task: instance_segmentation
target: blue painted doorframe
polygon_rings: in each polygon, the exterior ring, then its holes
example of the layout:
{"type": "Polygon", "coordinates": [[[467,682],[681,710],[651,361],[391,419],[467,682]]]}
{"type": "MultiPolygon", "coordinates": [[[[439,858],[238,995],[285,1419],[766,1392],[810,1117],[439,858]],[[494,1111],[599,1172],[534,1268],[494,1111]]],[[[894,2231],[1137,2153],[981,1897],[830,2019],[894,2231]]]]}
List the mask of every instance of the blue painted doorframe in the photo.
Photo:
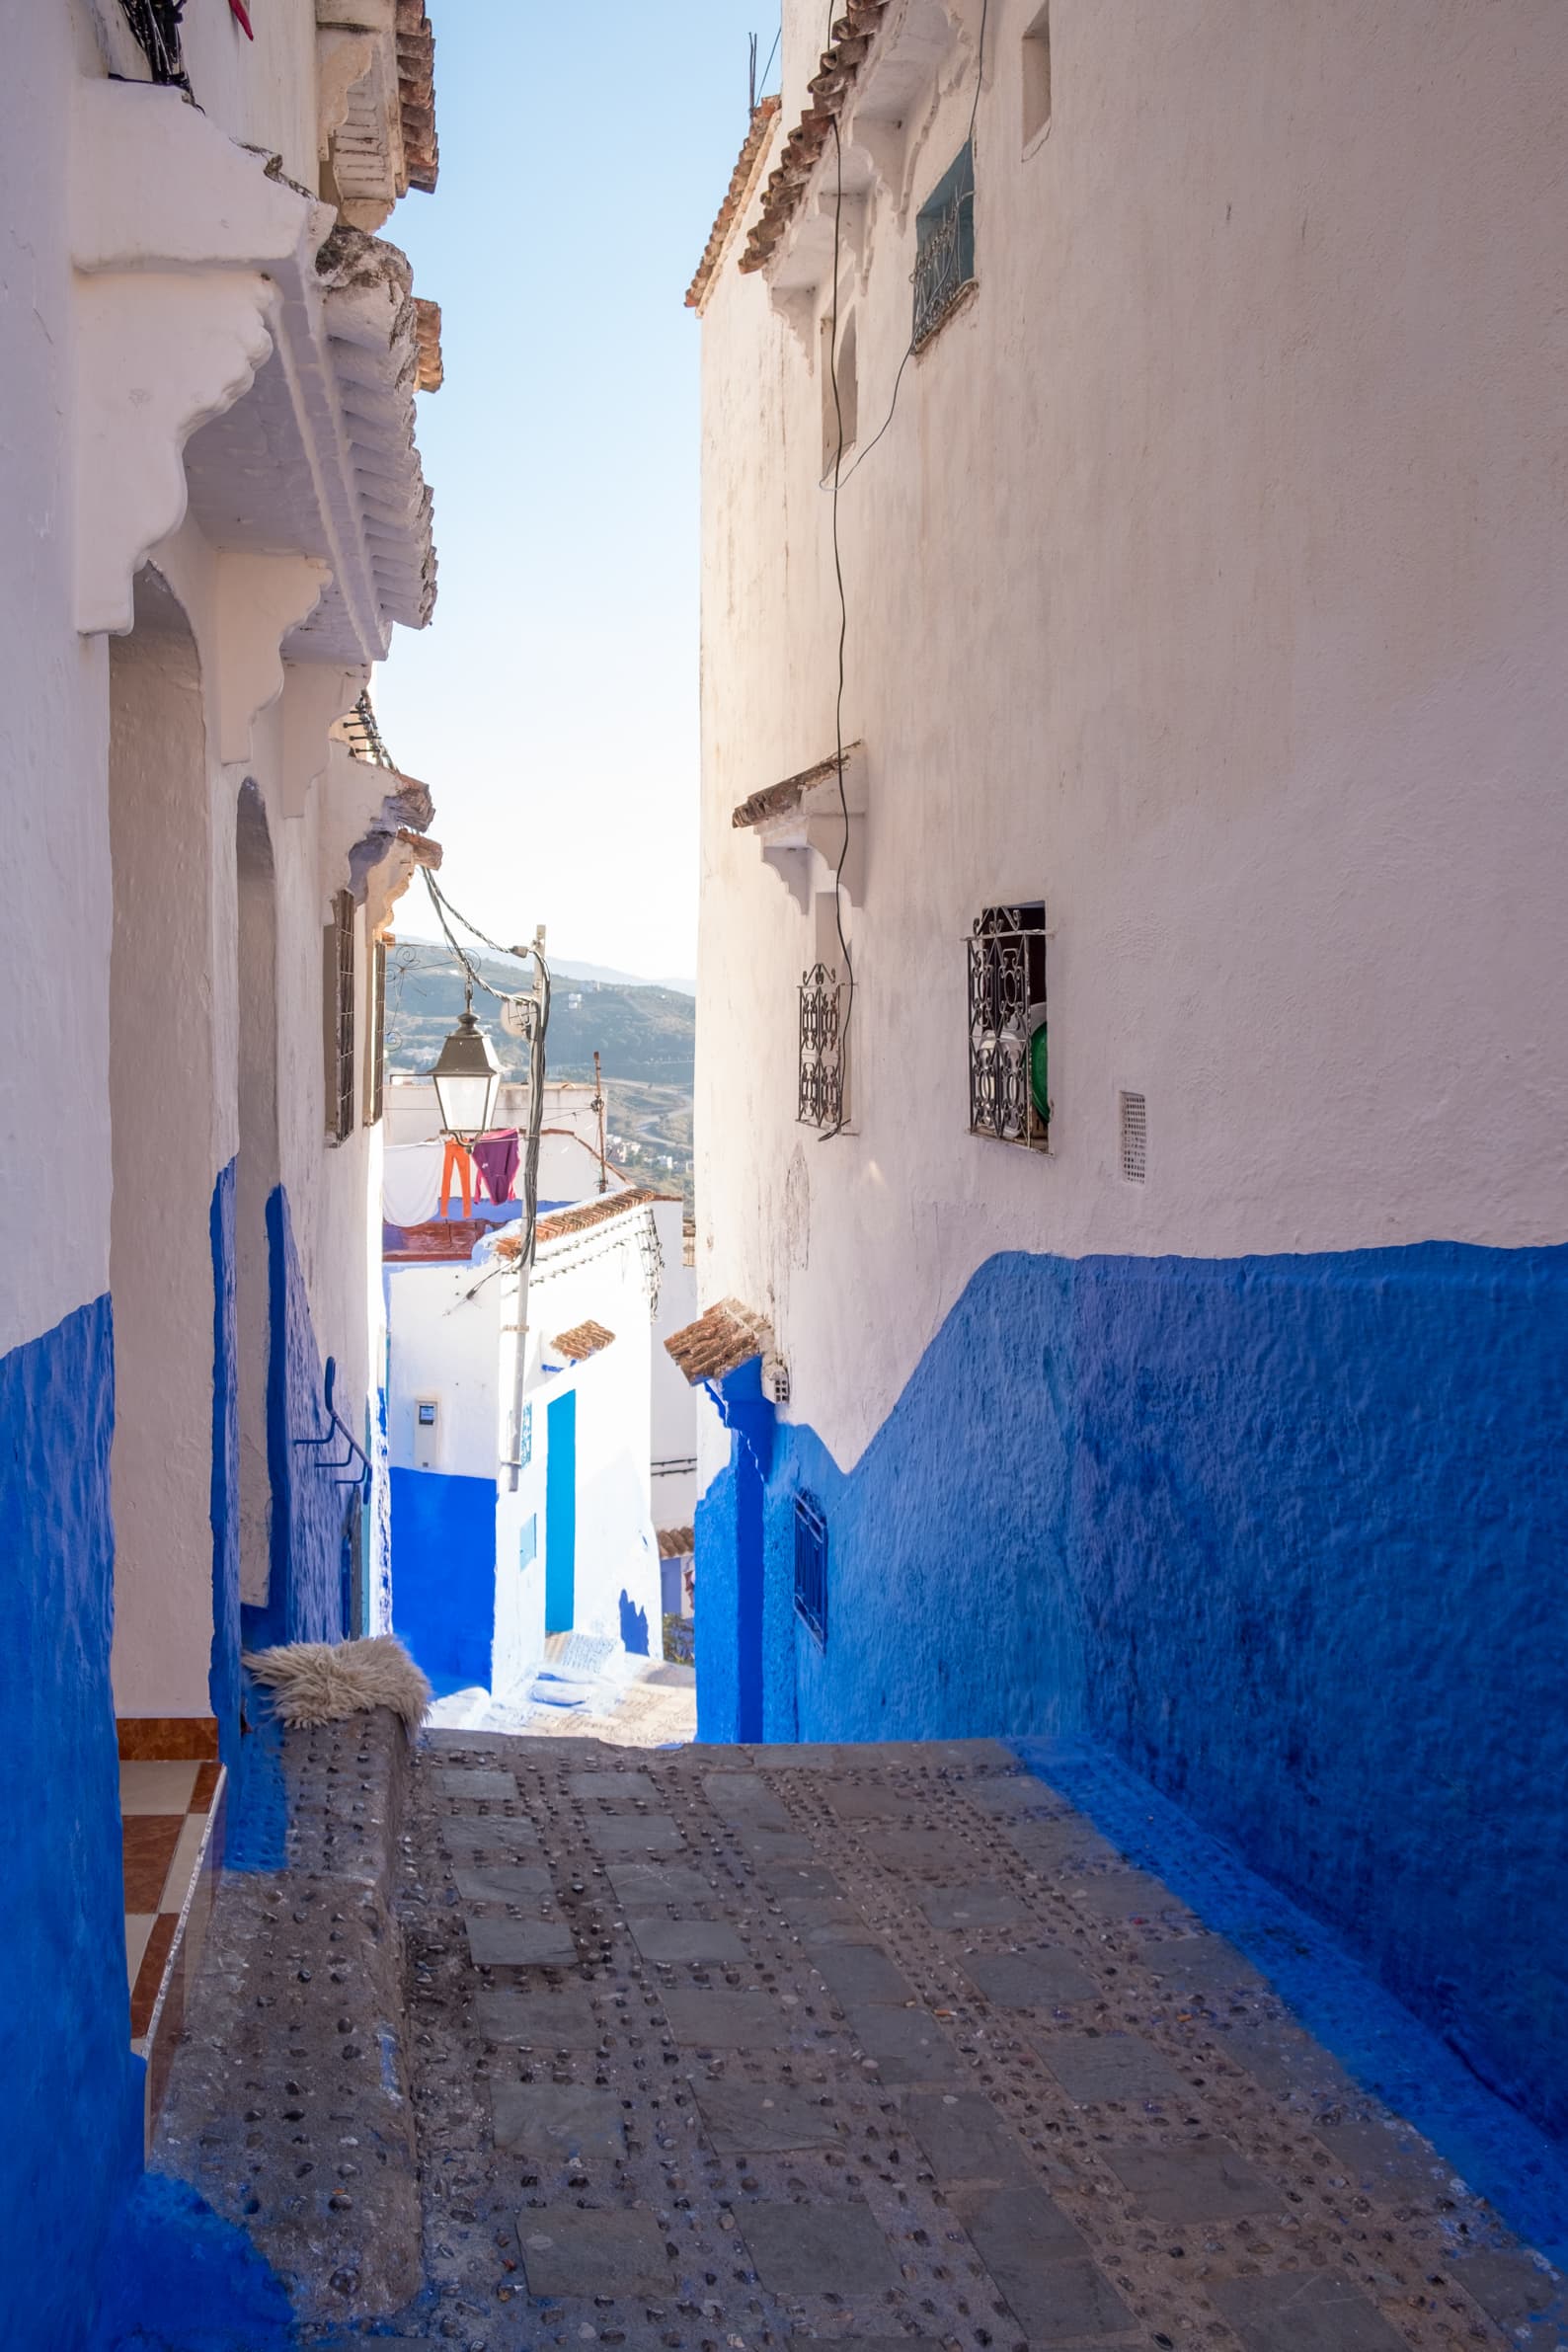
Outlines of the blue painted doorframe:
{"type": "Polygon", "coordinates": [[[576,1388],[550,1401],[547,1414],[545,1633],[570,1632],[575,1619],[576,1484],[576,1388]]]}

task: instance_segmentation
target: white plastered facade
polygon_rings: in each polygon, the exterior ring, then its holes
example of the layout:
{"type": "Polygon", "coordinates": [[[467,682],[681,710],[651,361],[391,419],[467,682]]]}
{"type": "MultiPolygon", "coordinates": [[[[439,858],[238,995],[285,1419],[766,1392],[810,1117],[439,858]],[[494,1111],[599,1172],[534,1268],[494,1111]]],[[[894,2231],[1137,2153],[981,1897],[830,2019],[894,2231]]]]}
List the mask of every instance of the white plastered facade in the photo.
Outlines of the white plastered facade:
{"type": "Polygon", "coordinates": [[[429,500],[412,449],[406,283],[392,249],[353,248],[371,294],[317,265],[335,217],[316,197],[317,28],[306,0],[258,12],[254,48],[222,10],[192,12],[186,51],[199,110],[175,91],[108,78],[118,11],[77,3],[27,11],[12,30],[12,68],[28,104],[10,109],[1,187],[0,308],[7,329],[7,426],[0,465],[11,554],[0,587],[8,664],[0,737],[10,815],[12,898],[0,968],[16,1023],[0,1092],[0,1142],[10,1174],[0,1227],[9,1273],[0,1303],[0,1352],[32,1340],[112,1288],[117,1331],[115,1702],[120,1716],[206,1715],[212,1707],[214,1276],[208,1226],[214,1189],[240,1144],[240,961],[235,829],[242,787],[265,815],[275,936],[276,1156],[318,1346],[338,1359],[341,1409],[365,1437],[381,1297],[367,1205],[379,1192],[377,1132],[363,1123],[367,924],[355,910],[355,1115],[349,1138],[329,1148],[324,1120],[323,931],[351,873],[340,846],[371,827],[395,778],[345,759],[330,785],[328,732],[387,651],[393,624],[429,610],[429,500]],[[377,511],[365,484],[384,464],[392,508],[377,511]],[[49,1239],[38,1246],[38,1187],[46,1170],[49,1239]]]}
{"type": "Polygon", "coordinates": [[[1450,0],[1416,11],[1230,0],[1052,5],[1050,126],[1024,137],[1024,48],[1040,0],[990,0],[979,96],[980,0],[891,0],[840,118],[839,321],[856,320],[858,429],[837,510],[847,609],[842,741],[859,745],[863,873],[844,909],[855,973],[850,1131],[825,1143],[796,1123],[796,981],[825,942],[823,856],[789,877],[732,811],[834,751],[837,610],[823,450],[823,319],[831,311],[837,161],[831,138],[764,271],[737,267],[823,39],[816,0],[785,0],[782,106],[759,175],[703,298],[703,876],[697,1105],[700,1297],[740,1296],[771,1320],[793,1374],[793,1402],[848,1467],[879,1428],[971,1273],[995,1251],[1235,1256],[1453,1238],[1511,1246],[1563,1240],[1568,1024],[1555,1015],[1568,963],[1568,803],[1560,775],[1568,684],[1559,401],[1560,12],[1549,0],[1450,0]],[[965,935],[985,906],[1044,898],[1048,918],[1054,1148],[1042,1156],[968,1134],[965,935]],[[895,414],[875,449],[908,342],[916,211],[963,145],[974,115],[978,287],[904,366],[895,414]],[[1117,1105],[1124,1089],[1147,1098],[1147,1181],[1121,1180],[1117,1105]]]}

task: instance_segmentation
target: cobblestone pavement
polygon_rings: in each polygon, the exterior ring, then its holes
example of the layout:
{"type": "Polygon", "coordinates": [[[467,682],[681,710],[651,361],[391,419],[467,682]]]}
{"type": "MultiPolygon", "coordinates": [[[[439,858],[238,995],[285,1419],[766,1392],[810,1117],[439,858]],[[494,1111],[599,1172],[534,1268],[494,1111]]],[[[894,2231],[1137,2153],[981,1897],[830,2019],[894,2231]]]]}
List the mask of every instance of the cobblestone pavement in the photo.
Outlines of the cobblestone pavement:
{"type": "Polygon", "coordinates": [[[592,1743],[451,1733],[424,1742],[408,1801],[397,1905],[410,1983],[407,2042],[424,2208],[425,2293],[391,2323],[407,2337],[495,2351],[598,2344],[670,2352],[797,2352],[813,2338],[902,2352],[1150,2345],[1231,2352],[1412,2352],[1568,2342],[1538,2314],[1553,2286],[1415,2135],[1358,2091],[1232,1948],[1100,1839],[1089,1822],[993,1744],[620,1753],[592,1743]]]}

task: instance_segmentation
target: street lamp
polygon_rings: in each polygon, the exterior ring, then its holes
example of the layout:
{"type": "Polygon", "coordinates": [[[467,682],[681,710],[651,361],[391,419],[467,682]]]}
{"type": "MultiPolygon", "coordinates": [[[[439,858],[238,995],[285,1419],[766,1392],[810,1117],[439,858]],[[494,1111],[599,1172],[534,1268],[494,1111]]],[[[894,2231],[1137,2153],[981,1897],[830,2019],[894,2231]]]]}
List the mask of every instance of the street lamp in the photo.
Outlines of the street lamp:
{"type": "Polygon", "coordinates": [[[489,1039],[472,1012],[472,982],[465,986],[465,1009],[455,1030],[447,1036],[432,1074],[442,1132],[465,1147],[490,1126],[501,1081],[501,1071],[489,1039]]]}

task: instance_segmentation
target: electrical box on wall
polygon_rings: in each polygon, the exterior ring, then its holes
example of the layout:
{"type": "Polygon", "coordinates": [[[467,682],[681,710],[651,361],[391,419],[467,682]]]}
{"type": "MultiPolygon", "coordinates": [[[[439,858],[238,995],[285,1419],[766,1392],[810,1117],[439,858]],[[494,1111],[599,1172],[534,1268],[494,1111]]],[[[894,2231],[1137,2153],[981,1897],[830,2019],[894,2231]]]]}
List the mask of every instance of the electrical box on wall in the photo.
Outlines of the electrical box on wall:
{"type": "Polygon", "coordinates": [[[439,1468],[440,1423],[439,1402],[435,1397],[417,1397],[413,1404],[413,1463],[416,1468],[434,1469],[439,1468]]]}

